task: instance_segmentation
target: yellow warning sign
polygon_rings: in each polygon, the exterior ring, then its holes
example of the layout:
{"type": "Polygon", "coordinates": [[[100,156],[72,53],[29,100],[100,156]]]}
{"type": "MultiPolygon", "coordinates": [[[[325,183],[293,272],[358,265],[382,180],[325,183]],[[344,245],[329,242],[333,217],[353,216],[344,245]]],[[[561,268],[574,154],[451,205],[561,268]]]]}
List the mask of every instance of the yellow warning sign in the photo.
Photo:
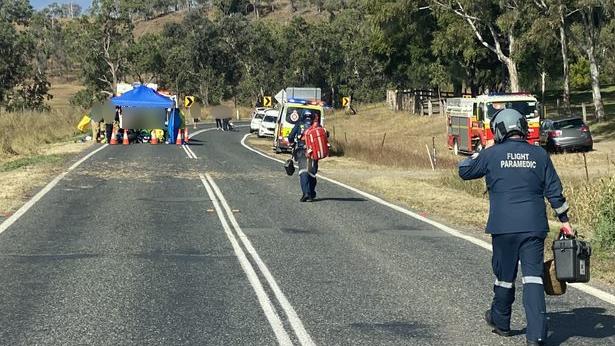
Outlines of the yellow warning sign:
{"type": "Polygon", "coordinates": [[[264,96],[263,99],[263,106],[266,107],[271,107],[272,105],[272,97],[270,96],[264,96]]]}
{"type": "Polygon", "coordinates": [[[195,98],[194,96],[186,96],[184,99],[184,106],[185,108],[189,108],[194,104],[195,98]]]}
{"type": "Polygon", "coordinates": [[[349,105],[350,101],[350,97],[342,97],[342,107],[347,107],[349,105]]]}

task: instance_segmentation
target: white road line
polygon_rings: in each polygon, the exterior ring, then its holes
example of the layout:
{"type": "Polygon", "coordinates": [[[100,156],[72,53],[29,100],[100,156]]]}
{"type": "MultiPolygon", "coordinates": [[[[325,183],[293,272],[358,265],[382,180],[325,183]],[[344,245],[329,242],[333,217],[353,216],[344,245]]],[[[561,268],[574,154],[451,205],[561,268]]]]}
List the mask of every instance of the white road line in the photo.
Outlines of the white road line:
{"type": "Polygon", "coordinates": [[[254,291],[267,319],[273,330],[279,344],[282,345],[293,345],[290,337],[284,327],[282,322],[271,301],[267,295],[255,271],[244,252],[241,248],[226,219],[215,194],[203,175],[199,174],[201,180],[206,189],[208,194],[214,205],[217,215],[221,222],[225,232],[244,271],[254,291]]]}
{"type": "Polygon", "coordinates": [[[181,145],[181,147],[184,151],[188,157],[189,159],[193,159],[193,158],[190,152],[187,151],[189,150],[187,150],[185,145],[181,145]]]}
{"type": "Polygon", "coordinates": [[[45,195],[51,190],[70,172],[76,168],[86,160],[94,155],[108,146],[108,144],[104,144],[104,145],[90,153],[76,162],[72,165],[64,172],[58,175],[41,190],[36,194],[20,208],[11,216],[4,221],[0,226],[0,234],[5,231],[22,216],[36,203],[45,195]]]}
{"type": "Polygon", "coordinates": [[[197,157],[195,153],[185,144],[183,144],[182,147],[186,153],[189,158],[192,159],[197,159],[197,157]]]}
{"type": "Polygon", "coordinates": [[[294,309],[282,291],[271,273],[254,248],[248,237],[244,234],[224,196],[218,186],[209,174],[206,174],[207,181],[212,186],[227,214],[227,216],[247,251],[251,256],[268,283],[275,296],[286,315],[288,320],[296,335],[301,345],[315,345],[309,334],[306,330],[302,322],[294,309]]]}
{"type": "MultiPolygon", "coordinates": [[[[327,177],[319,175],[322,179],[354,192],[372,201],[390,208],[433,226],[455,237],[466,240],[487,250],[492,251],[492,247],[490,243],[474,237],[464,234],[457,230],[417,214],[409,210],[393,204],[373,195],[327,177]]],[[[609,304],[615,305],[615,295],[609,293],[584,283],[574,283],[569,285],[585,293],[600,299],[609,304]]],[[[246,133],[241,142],[243,147],[261,156],[277,162],[284,163],[284,161],[271,157],[249,146],[245,142],[250,135],[246,133]]]]}
{"type": "Polygon", "coordinates": [[[204,129],[196,131],[191,134],[189,134],[189,138],[193,138],[193,137],[198,135],[202,133],[212,131],[217,129],[215,128],[206,128],[208,129],[204,129]]]}
{"type": "Polygon", "coordinates": [[[197,156],[193,150],[187,145],[186,144],[186,149],[191,153],[194,159],[197,159],[197,156]]]}

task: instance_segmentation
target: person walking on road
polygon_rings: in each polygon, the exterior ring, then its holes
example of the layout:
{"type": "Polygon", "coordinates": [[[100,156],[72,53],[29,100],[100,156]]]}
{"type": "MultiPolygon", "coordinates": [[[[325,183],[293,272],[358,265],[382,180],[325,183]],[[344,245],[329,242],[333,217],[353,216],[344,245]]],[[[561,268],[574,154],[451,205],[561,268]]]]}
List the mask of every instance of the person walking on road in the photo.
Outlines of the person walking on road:
{"type": "Polygon", "coordinates": [[[491,121],[491,129],[496,144],[475,154],[459,163],[459,174],[462,179],[467,180],[485,177],[490,201],[490,210],[486,230],[492,237],[493,254],[492,261],[493,272],[496,277],[494,288],[494,298],[490,309],[486,311],[485,320],[495,333],[504,336],[510,336],[511,308],[515,298],[515,279],[517,275],[519,260],[521,263],[523,288],[523,302],[527,323],[526,339],[528,345],[543,345],[547,336],[546,308],[543,283],[544,273],[544,242],[549,229],[544,198],[546,197],[554,210],[566,234],[574,235],[567,214],[569,207],[563,194],[561,182],[550,158],[544,149],[528,144],[525,139],[528,133],[528,124],[526,118],[515,109],[504,109],[494,115],[491,121]]]}
{"type": "Polygon", "coordinates": [[[304,135],[307,130],[311,127],[314,121],[318,121],[314,115],[307,109],[303,114],[299,122],[297,122],[287,138],[291,146],[294,146],[293,155],[293,159],[298,163],[300,184],[302,191],[302,196],[299,202],[312,202],[316,197],[316,193],[315,189],[317,184],[316,176],[318,171],[318,161],[312,160],[308,156],[304,135]]]}

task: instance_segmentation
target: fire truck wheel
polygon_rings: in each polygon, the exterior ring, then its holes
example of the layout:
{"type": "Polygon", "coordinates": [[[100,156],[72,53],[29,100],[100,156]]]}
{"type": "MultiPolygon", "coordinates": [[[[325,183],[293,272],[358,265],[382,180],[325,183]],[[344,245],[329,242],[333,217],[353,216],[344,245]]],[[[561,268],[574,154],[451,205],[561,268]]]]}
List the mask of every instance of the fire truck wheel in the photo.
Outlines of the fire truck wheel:
{"type": "Polygon", "coordinates": [[[459,155],[459,149],[457,139],[454,139],[453,144],[453,152],[455,156],[459,155]]]}
{"type": "Polygon", "coordinates": [[[483,146],[481,142],[479,141],[475,147],[475,152],[479,152],[483,150],[483,146]]]}

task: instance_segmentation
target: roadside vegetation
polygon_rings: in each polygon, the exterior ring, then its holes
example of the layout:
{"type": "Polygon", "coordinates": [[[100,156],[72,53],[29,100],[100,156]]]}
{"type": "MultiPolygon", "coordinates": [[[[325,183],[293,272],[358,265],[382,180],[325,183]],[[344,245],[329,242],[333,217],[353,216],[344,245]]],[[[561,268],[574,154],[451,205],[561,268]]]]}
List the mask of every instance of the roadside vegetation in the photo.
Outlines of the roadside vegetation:
{"type": "MultiPolygon", "coordinates": [[[[352,160],[353,167],[371,172],[360,178],[362,186],[392,199],[404,202],[419,211],[424,211],[451,224],[464,225],[481,232],[484,228],[488,210],[488,200],[484,180],[462,181],[457,174],[456,165],[464,156],[454,156],[448,149],[446,143],[446,120],[440,117],[422,117],[390,111],[384,104],[363,106],[358,115],[347,115],[340,111],[328,116],[326,125],[331,134],[335,154],[340,158],[352,160]],[[435,138],[437,169],[432,170],[426,146],[432,151],[435,138]],[[439,194],[438,198],[426,198],[427,190],[432,194],[439,194]],[[386,132],[386,139],[383,146],[382,141],[386,132]],[[373,168],[374,164],[382,169],[373,168]]],[[[588,169],[586,177],[583,153],[552,154],[552,159],[562,179],[566,196],[571,206],[571,220],[580,235],[591,241],[595,251],[597,276],[611,283],[615,282],[615,143],[597,135],[596,151],[585,154],[588,169]]],[[[552,238],[558,230],[554,216],[549,212],[552,224],[552,238]]],[[[323,163],[323,169],[334,168],[336,163],[329,165],[323,163]]],[[[552,252],[547,245],[547,253],[552,252]]]]}
{"type": "Polygon", "coordinates": [[[30,111],[0,114],[0,161],[9,159],[18,156],[39,155],[44,148],[46,144],[56,143],[73,139],[76,133],[76,125],[80,118],[83,114],[77,111],[61,111],[53,110],[51,111],[30,111]]]}

